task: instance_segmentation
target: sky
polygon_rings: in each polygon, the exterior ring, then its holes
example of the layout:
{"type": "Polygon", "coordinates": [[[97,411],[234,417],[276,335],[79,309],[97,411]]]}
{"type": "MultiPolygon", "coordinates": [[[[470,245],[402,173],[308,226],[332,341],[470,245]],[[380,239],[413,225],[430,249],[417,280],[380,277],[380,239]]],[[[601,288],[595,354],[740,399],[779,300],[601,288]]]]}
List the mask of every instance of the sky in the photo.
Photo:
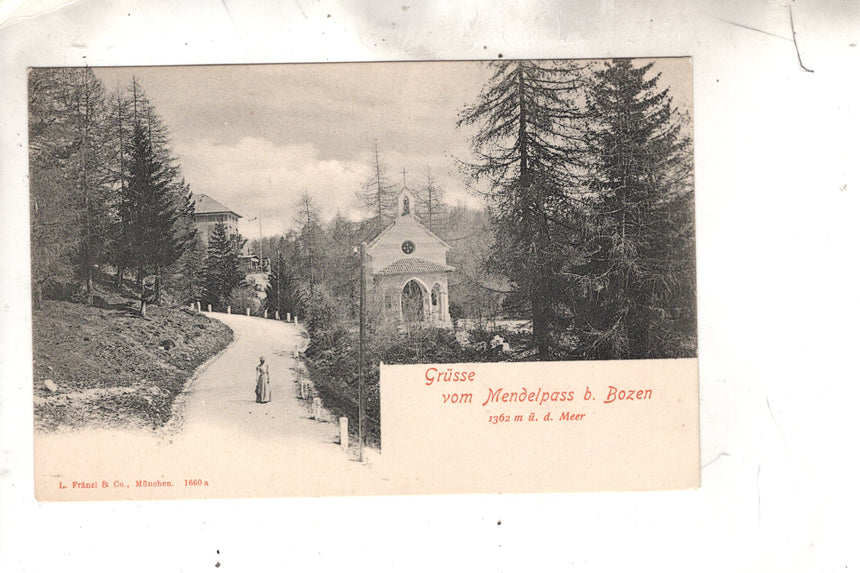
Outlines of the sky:
{"type": "MultiPolygon", "coordinates": [[[[388,62],[372,63],[94,68],[109,93],[135,77],[167,126],[174,154],[193,193],[205,193],[241,215],[239,230],[247,238],[276,235],[296,226],[296,199],[305,188],[318,201],[324,221],[338,212],[355,220],[363,216],[355,193],[371,173],[373,145],[377,140],[389,179],[399,187],[405,178],[408,188],[418,189],[430,173],[444,189],[447,203],[463,202],[477,208],[482,202],[473,189],[481,187],[463,173],[459,162],[472,160],[468,143],[473,131],[455,126],[460,110],[474,102],[493,71],[481,62],[388,62]]],[[[689,94],[677,87],[690,87],[690,67],[684,60],[663,60],[657,67],[681,105],[689,105],[689,94]]]]}

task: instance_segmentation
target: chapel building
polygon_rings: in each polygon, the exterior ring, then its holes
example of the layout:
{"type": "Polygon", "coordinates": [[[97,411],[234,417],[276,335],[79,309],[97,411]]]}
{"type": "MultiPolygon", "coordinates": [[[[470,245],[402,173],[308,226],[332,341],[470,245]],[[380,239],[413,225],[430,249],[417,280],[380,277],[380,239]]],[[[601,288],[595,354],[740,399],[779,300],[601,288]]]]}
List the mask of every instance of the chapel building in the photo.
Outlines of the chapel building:
{"type": "Polygon", "coordinates": [[[368,243],[366,251],[367,273],[372,279],[371,291],[376,303],[386,317],[399,322],[420,322],[443,326],[450,325],[448,293],[448,273],[454,270],[447,262],[447,253],[451,247],[419,222],[414,210],[417,204],[415,196],[405,186],[397,198],[395,217],[393,222],[368,243]]]}

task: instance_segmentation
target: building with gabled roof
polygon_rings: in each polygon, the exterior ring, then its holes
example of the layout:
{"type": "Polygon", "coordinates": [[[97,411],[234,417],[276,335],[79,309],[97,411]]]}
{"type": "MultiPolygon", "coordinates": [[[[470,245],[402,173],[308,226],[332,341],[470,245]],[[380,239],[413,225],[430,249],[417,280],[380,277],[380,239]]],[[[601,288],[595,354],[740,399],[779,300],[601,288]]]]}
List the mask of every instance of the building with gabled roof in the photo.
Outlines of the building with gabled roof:
{"type": "Polygon", "coordinates": [[[209,241],[209,234],[212,228],[219,222],[223,222],[227,228],[227,234],[231,237],[238,237],[238,219],[243,217],[219,202],[205,194],[194,194],[192,197],[195,213],[195,223],[204,245],[208,245],[209,241]]]}
{"type": "Polygon", "coordinates": [[[394,221],[369,242],[366,249],[368,274],[372,279],[372,292],[377,305],[387,317],[398,321],[417,322],[445,325],[450,323],[448,292],[448,273],[454,270],[447,262],[447,253],[451,248],[447,243],[421,224],[415,213],[417,205],[415,196],[404,186],[397,199],[394,221]]]}

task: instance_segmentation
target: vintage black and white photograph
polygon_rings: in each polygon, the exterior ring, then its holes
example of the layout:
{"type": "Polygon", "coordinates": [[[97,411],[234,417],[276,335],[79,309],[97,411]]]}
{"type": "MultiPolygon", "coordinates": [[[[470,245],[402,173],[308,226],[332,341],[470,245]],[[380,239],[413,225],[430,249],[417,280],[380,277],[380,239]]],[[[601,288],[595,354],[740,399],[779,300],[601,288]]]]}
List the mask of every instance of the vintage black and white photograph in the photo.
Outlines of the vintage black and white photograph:
{"type": "Polygon", "coordinates": [[[450,382],[458,364],[696,358],[697,346],[691,59],[683,58],[599,60],[522,60],[103,68],[32,68],[29,73],[29,148],[36,470],[52,477],[36,493],[53,500],[69,489],[110,489],[104,497],[141,497],[141,490],[182,488],[167,497],[205,497],[216,466],[261,468],[265,484],[245,484],[265,495],[327,494],[323,485],[335,474],[342,494],[386,491],[371,462],[385,448],[380,432],[380,364],[434,364],[434,380],[450,382]],[[134,448],[138,472],[75,475],[73,450],[96,442],[105,460],[134,448]],[[200,475],[168,474],[179,460],[200,469],[200,475]],[[133,438],[103,442],[119,433],[133,438]]]}

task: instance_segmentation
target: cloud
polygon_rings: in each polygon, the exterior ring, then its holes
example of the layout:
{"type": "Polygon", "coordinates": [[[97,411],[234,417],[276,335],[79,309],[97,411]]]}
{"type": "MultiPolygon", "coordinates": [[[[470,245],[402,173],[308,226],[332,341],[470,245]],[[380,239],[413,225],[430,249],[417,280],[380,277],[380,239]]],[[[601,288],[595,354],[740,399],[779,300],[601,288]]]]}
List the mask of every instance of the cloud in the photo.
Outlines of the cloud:
{"type": "Polygon", "coordinates": [[[354,219],[362,216],[354,194],[371,170],[373,142],[378,141],[390,180],[399,186],[405,168],[408,186],[414,190],[422,186],[428,169],[446,192],[446,201],[480,207],[480,201],[468,190],[455,159],[469,160],[468,138],[470,130],[455,127],[459,111],[478,94],[490,70],[475,62],[398,63],[102,68],[96,71],[110,89],[128,85],[133,75],[141,84],[170,131],[173,149],[194,192],[206,193],[243,215],[241,231],[256,236],[260,229],[246,220],[262,213],[264,234],[279,234],[293,226],[295,199],[305,187],[320,204],[324,220],[338,212],[354,219]]]}
{"type": "Polygon", "coordinates": [[[247,219],[261,215],[263,235],[279,234],[294,226],[295,204],[302,191],[306,188],[319,204],[324,220],[334,216],[338,210],[346,216],[356,215],[358,205],[354,194],[366,176],[367,167],[362,163],[323,158],[315,145],[310,143],[279,145],[258,137],[243,137],[236,143],[222,144],[210,139],[199,139],[176,151],[184,174],[194,193],[205,193],[242,215],[245,220],[240,225],[240,231],[247,236],[254,237],[259,233],[257,223],[248,224],[247,219]]]}

